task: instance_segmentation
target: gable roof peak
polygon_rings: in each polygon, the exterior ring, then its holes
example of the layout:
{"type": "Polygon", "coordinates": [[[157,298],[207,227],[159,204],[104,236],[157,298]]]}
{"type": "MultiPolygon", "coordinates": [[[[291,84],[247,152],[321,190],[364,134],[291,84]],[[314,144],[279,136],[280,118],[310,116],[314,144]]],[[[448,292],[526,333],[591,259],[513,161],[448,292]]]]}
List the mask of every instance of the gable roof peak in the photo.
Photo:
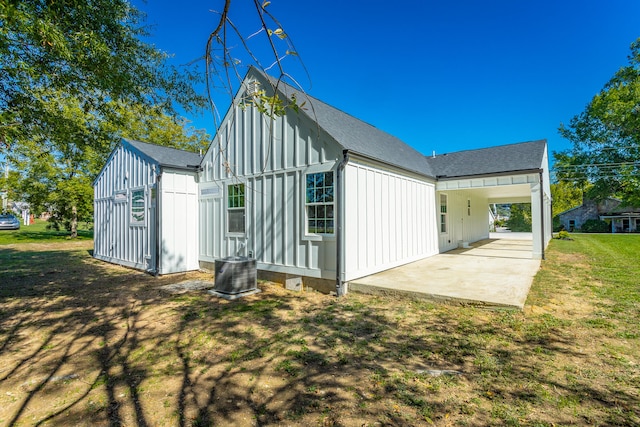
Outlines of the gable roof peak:
{"type": "Polygon", "coordinates": [[[255,73],[265,79],[284,97],[290,101],[294,96],[298,102],[305,102],[309,105],[309,109],[300,109],[299,111],[306,115],[339,144],[345,150],[431,178],[435,177],[423,154],[396,137],[379,129],[373,125],[322,101],[290,85],[282,79],[277,79],[268,75],[255,67],[251,66],[244,81],[255,73]]]}

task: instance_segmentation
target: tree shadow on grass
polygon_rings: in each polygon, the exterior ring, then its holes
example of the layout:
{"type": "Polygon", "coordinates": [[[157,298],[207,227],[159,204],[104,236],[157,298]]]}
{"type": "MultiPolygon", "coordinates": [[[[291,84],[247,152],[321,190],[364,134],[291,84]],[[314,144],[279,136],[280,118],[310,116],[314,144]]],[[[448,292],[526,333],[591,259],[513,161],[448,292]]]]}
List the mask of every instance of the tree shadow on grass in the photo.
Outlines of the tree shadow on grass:
{"type": "Polygon", "coordinates": [[[12,415],[4,414],[8,426],[18,423],[28,411],[50,398],[55,400],[61,383],[82,382],[85,389],[67,404],[52,406],[35,425],[56,419],[64,413],[65,422],[85,422],[89,419],[108,421],[110,425],[120,425],[124,422],[119,410],[125,400],[134,408],[136,425],[147,425],[138,390],[139,381],[147,376],[145,370],[130,365],[130,354],[139,347],[137,320],[140,305],[152,304],[160,298],[159,294],[137,287],[142,292],[137,292],[129,286],[131,281],[148,282],[153,280],[137,272],[111,268],[87,257],[85,250],[39,252],[2,249],[0,255],[3,267],[0,271],[0,337],[0,359],[5,369],[0,369],[0,389],[20,389],[21,400],[13,406],[12,415]],[[104,387],[107,401],[95,408],[79,408],[94,388],[104,387]],[[128,389],[128,399],[123,399],[112,392],[117,387],[128,389]]]}
{"type": "MultiPolygon", "coordinates": [[[[86,250],[37,252],[2,249],[0,257],[10,268],[0,267],[0,401],[1,421],[9,425],[27,422],[38,425],[46,423],[125,425],[149,425],[161,422],[179,426],[296,424],[345,425],[379,422],[384,425],[423,425],[447,421],[447,416],[476,425],[500,424],[527,417],[508,408],[543,408],[549,404],[547,389],[594,408],[617,407],[628,412],[616,418],[597,418],[595,423],[623,423],[637,418],[638,396],[623,389],[600,387],[582,378],[570,382],[544,371],[560,354],[579,361],[585,358],[568,325],[550,316],[528,321],[517,315],[485,313],[473,308],[445,308],[419,302],[353,295],[342,298],[292,293],[275,286],[262,285],[264,293],[230,302],[200,292],[173,296],[158,291],[158,286],[179,281],[181,276],[156,279],[139,272],[111,266],[89,258],[86,250]],[[461,375],[433,377],[427,371],[437,369],[459,371],[461,375]],[[455,397],[461,389],[474,398],[467,401],[455,397]],[[5,394],[14,391],[15,402],[5,394]]],[[[533,416],[526,420],[544,424],[533,416]]]]}

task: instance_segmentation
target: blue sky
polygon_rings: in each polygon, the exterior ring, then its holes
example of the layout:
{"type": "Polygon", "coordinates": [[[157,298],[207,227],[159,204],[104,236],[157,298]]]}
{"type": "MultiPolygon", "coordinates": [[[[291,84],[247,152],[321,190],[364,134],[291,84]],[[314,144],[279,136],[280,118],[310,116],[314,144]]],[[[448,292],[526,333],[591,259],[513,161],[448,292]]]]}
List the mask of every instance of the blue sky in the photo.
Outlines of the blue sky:
{"type": "MultiPolygon", "coordinates": [[[[493,1],[364,1],[336,0],[314,1],[272,0],[269,9],[277,18],[293,42],[310,75],[310,82],[290,57],[283,62],[310,94],[401,139],[425,154],[449,152],[547,138],[551,152],[568,148],[569,144],[557,134],[558,126],[580,112],[618,68],[626,64],[630,44],[640,36],[640,2],[634,0],[530,1],[507,0],[493,1]]],[[[207,38],[217,22],[217,15],[210,11],[222,9],[222,0],[149,0],[145,3],[137,0],[132,3],[145,12],[153,36],[147,40],[174,56],[173,64],[185,64],[203,56],[207,38]]],[[[253,20],[255,10],[251,0],[233,0],[230,17],[248,34],[259,28],[253,20]]],[[[190,117],[194,126],[216,132],[213,118],[190,117]]],[[[227,98],[217,97],[219,107],[224,113],[229,103],[227,98]]]]}

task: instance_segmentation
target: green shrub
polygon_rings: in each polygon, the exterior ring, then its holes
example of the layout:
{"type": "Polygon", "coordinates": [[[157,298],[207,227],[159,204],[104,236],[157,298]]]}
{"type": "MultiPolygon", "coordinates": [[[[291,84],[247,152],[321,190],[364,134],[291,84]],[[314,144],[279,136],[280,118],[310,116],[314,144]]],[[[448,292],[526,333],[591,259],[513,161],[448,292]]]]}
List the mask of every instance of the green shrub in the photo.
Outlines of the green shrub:
{"type": "Polygon", "coordinates": [[[611,231],[608,223],[601,220],[589,219],[582,224],[581,229],[582,232],[591,233],[606,233],[611,231]]]}
{"type": "Polygon", "coordinates": [[[571,240],[569,232],[565,230],[562,230],[558,232],[558,237],[556,238],[563,240],[571,240]]]}
{"type": "Polygon", "coordinates": [[[564,229],[564,225],[561,223],[560,218],[559,216],[555,216],[554,218],[553,216],[552,228],[553,226],[553,232],[558,232],[563,230],[564,229]]]}

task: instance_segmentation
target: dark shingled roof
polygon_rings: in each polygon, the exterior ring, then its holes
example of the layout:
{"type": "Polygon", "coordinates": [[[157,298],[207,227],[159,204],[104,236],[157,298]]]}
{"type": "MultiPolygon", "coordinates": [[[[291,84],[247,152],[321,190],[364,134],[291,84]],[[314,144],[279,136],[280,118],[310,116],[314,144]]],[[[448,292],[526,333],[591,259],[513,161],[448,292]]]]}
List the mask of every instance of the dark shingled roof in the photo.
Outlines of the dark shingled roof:
{"type": "Polygon", "coordinates": [[[303,93],[282,81],[278,83],[277,80],[252,67],[254,71],[263,75],[289,99],[294,93],[299,104],[306,101],[304,112],[345,149],[407,170],[431,177],[435,177],[423,154],[419,152],[399,139],[322,101],[303,93]]]}
{"type": "Polygon", "coordinates": [[[183,169],[194,169],[201,164],[201,157],[198,153],[152,144],[142,142],[128,139],[124,139],[124,142],[128,144],[155,161],[162,167],[171,167],[183,169]]]}
{"type": "Polygon", "coordinates": [[[482,149],[461,151],[427,158],[432,171],[437,178],[457,177],[537,170],[541,169],[547,140],[540,140],[499,146],[482,149]]]}

